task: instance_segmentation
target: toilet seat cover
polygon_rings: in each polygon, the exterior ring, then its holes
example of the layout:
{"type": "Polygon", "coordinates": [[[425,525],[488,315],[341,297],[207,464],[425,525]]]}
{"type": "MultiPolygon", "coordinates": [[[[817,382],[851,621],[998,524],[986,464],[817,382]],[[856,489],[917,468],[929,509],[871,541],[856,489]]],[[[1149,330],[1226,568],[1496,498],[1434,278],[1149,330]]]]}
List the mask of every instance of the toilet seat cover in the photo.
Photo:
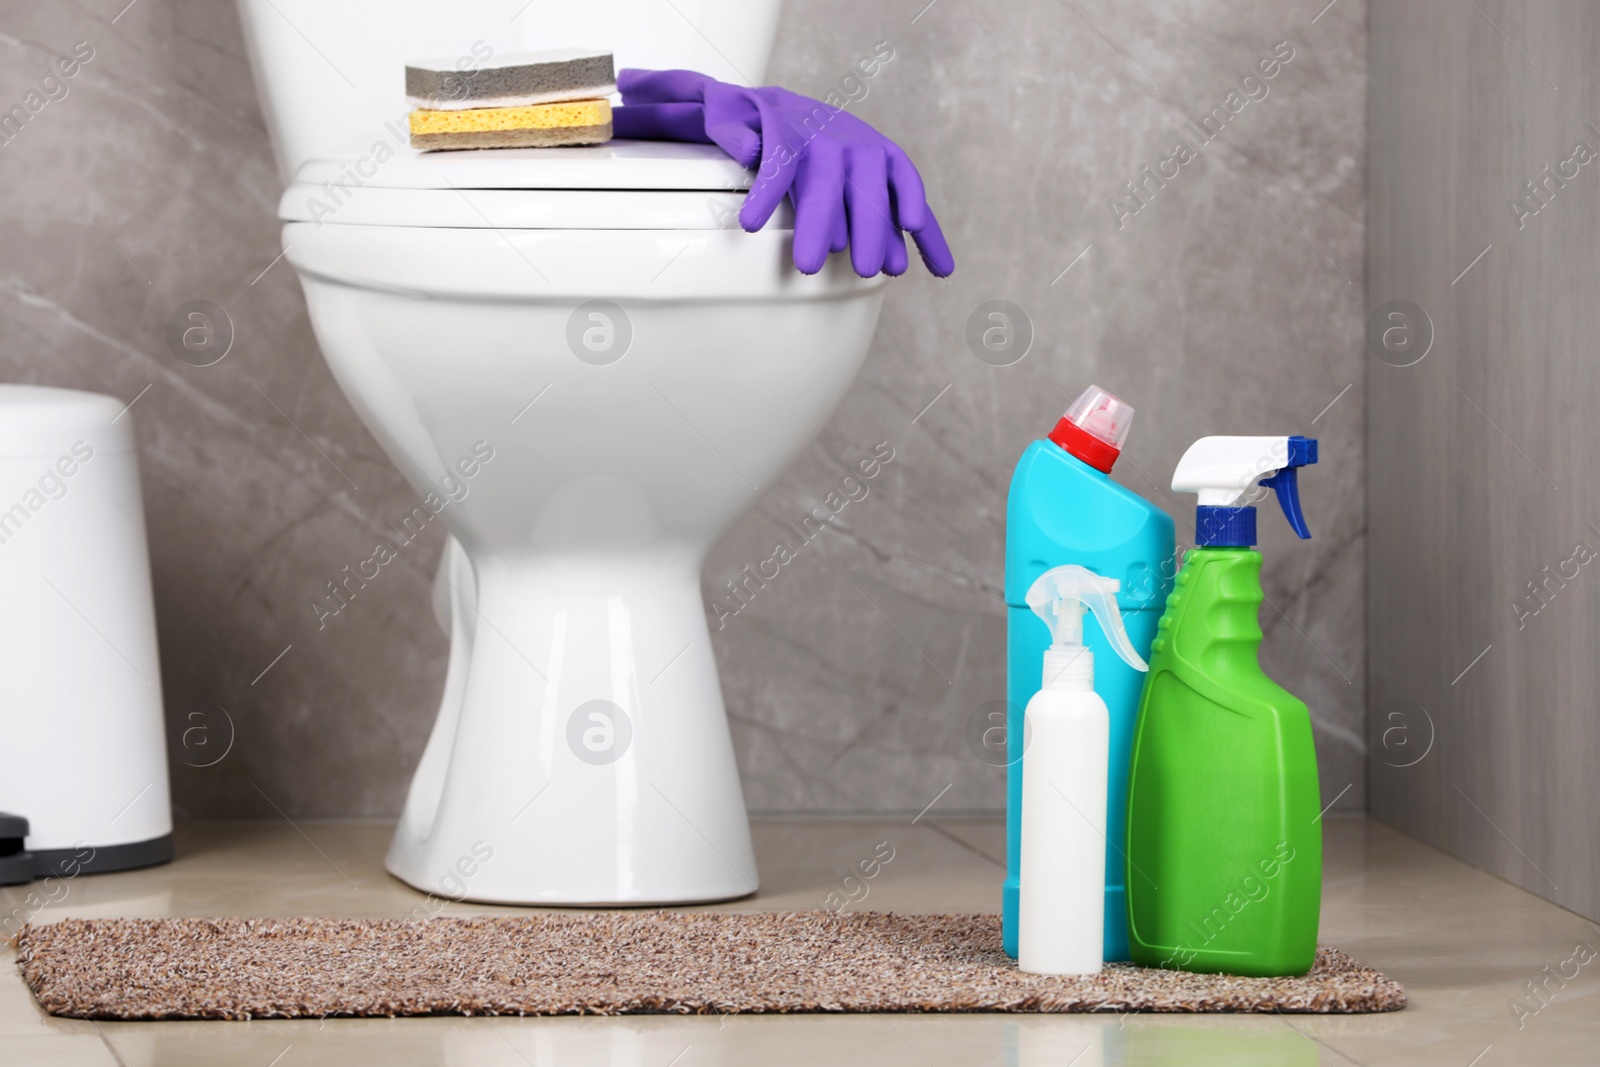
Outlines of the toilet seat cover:
{"type": "Polygon", "coordinates": [[[280,202],[279,217],[286,221],[347,224],[503,228],[728,228],[728,201],[734,214],[754,175],[713,145],[615,140],[599,146],[421,152],[408,147],[380,149],[376,140],[368,152],[305,162],[280,202]]]}
{"type": "Polygon", "coordinates": [[[390,148],[393,157],[378,163],[376,141],[367,154],[353,153],[342,159],[310,160],[301,167],[295,182],[318,186],[353,174],[365,186],[418,189],[633,189],[714,191],[749,188],[751,173],[714,145],[670,142],[614,140],[602,145],[549,148],[495,149],[421,152],[408,147],[390,148]]]}

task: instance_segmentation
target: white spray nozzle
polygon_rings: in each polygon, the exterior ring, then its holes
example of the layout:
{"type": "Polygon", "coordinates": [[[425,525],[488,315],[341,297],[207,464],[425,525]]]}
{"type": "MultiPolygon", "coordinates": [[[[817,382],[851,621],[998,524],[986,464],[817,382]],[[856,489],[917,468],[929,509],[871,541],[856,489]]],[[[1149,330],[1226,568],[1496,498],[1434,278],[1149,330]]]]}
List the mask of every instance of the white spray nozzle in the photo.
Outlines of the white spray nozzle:
{"type": "Polygon", "coordinates": [[[1175,492],[1197,494],[1201,506],[1231,506],[1253,488],[1260,479],[1290,465],[1290,438],[1283,436],[1213,436],[1198,440],[1185,452],[1174,473],[1172,488],[1175,492]]]}
{"type": "Polygon", "coordinates": [[[1085,609],[1093,611],[1110,645],[1124,661],[1139,671],[1148,671],[1148,666],[1132,645],[1126,633],[1114,595],[1120,590],[1120,581],[1103,577],[1079,565],[1071,564],[1049,569],[1033,583],[1026,596],[1027,603],[1051,630],[1054,649],[1082,646],[1082,617],[1085,609]]]}
{"type": "Polygon", "coordinates": [[[1318,461],[1318,441],[1298,435],[1265,437],[1219,436],[1198,439],[1183,455],[1174,474],[1172,487],[1175,492],[1196,493],[1198,498],[1196,537],[1198,546],[1239,546],[1255,544],[1254,511],[1244,521],[1229,515],[1219,519],[1213,509],[1234,509],[1255,484],[1273,489],[1289,525],[1302,540],[1311,536],[1300,503],[1297,471],[1318,461]]]}

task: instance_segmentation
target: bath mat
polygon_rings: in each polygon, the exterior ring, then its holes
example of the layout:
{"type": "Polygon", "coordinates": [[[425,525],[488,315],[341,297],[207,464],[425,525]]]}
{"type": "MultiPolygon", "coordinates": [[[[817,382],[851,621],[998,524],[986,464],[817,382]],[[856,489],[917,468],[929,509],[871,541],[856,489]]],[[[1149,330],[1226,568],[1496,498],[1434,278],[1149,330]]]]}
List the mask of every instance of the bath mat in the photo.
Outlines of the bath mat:
{"type": "Polygon", "coordinates": [[[1023,975],[1002,952],[999,916],[804,913],[600,912],[415,920],[283,919],[72,919],[24,929],[17,938],[20,968],[42,1007],[54,1015],[104,1019],[231,1019],[339,1016],[850,1012],[1239,1012],[1354,1013],[1396,1010],[1406,1005],[1399,985],[1332,948],[1319,948],[1313,971],[1299,978],[1254,979],[1164,971],[1114,963],[1092,979],[1023,975]]]}

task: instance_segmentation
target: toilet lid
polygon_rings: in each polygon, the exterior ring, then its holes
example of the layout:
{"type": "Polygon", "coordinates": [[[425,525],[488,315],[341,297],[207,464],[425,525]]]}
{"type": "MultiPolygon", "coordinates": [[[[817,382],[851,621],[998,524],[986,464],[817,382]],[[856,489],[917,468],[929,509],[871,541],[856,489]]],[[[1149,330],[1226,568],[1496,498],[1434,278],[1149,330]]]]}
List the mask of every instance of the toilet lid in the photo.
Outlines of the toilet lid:
{"type": "Polygon", "coordinates": [[[616,140],[600,146],[422,152],[406,147],[379,154],[377,141],[368,153],[305,162],[281,200],[278,214],[283,220],[341,224],[495,228],[719,229],[737,227],[735,216],[753,175],[713,145],[616,140]]]}

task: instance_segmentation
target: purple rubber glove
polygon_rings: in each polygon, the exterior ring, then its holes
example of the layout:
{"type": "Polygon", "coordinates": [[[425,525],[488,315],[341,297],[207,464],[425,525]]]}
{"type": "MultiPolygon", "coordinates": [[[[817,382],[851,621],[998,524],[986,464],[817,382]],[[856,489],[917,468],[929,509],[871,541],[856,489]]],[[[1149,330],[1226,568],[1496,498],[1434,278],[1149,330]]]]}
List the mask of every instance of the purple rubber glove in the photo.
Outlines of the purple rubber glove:
{"type": "Polygon", "coordinates": [[[714,143],[741,164],[757,171],[738,218],[742,227],[751,233],[763,227],[786,196],[795,206],[793,261],[804,274],[818,273],[829,254],[849,248],[853,268],[863,277],[904,274],[909,261],[902,231],[911,233],[925,265],[935,276],[946,277],[954,271],[954,259],[926,199],[921,177],[903,150],[861,119],[823,103],[777,87],[747,88],[727,84],[695,72],[623,69],[616,79],[625,104],[613,111],[613,134],[620,138],[714,143]]]}

